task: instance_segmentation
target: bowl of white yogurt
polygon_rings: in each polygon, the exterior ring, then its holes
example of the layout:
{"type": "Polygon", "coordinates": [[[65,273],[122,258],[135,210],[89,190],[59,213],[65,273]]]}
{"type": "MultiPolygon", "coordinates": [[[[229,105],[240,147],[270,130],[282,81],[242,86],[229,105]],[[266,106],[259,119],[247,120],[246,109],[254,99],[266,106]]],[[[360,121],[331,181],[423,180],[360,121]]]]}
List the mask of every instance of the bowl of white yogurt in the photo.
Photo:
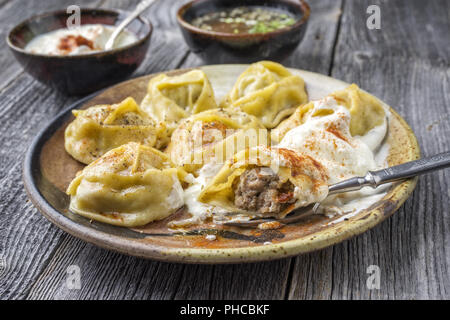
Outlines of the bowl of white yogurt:
{"type": "Polygon", "coordinates": [[[150,41],[153,25],[141,16],[132,21],[116,40],[113,48],[105,51],[105,45],[115,27],[127,16],[127,12],[116,10],[92,9],[81,9],[80,23],[78,27],[67,28],[67,21],[70,16],[65,10],[46,13],[34,16],[20,23],[11,30],[7,37],[7,43],[18,61],[28,73],[38,80],[52,87],[69,95],[79,95],[93,92],[121,81],[133,73],[144,60],[150,41]]]}

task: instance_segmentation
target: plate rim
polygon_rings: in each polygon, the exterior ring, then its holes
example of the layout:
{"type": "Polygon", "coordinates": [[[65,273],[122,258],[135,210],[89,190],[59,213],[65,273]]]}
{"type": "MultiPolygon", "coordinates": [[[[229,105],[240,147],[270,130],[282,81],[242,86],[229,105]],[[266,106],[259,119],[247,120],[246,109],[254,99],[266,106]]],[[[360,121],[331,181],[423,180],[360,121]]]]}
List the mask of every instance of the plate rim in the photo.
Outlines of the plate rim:
{"type": "MultiPolygon", "coordinates": [[[[48,220],[62,230],[84,241],[106,249],[133,256],[167,262],[206,264],[221,264],[244,263],[272,260],[290,257],[322,249],[349,239],[362,233],[374,227],[395,213],[411,194],[416,186],[418,178],[410,179],[396,185],[392,191],[392,197],[375,203],[375,207],[370,210],[371,219],[360,219],[353,221],[351,226],[346,226],[343,231],[335,232],[339,227],[339,223],[319,232],[304,237],[267,245],[262,245],[234,248],[169,248],[108,233],[85,226],[70,219],[53,207],[41,193],[37,187],[33,173],[40,168],[40,155],[44,144],[59,128],[65,117],[69,117],[71,110],[82,105],[103,92],[117,85],[165,72],[181,72],[191,70],[196,68],[183,68],[149,74],[132,78],[96,92],[78,100],[62,110],[54,117],[36,134],[26,152],[23,164],[22,177],[27,196],[42,215],[48,220]],[[385,201],[390,210],[383,210],[385,201]]],[[[391,107],[376,97],[381,102],[388,107],[390,112],[407,132],[408,139],[414,147],[413,157],[420,158],[420,150],[416,136],[406,121],[391,107]]],[[[295,68],[288,69],[309,73],[349,85],[345,82],[322,74],[295,68]]],[[[220,65],[208,65],[201,67],[228,66],[236,66],[236,64],[224,64],[220,65]]]]}

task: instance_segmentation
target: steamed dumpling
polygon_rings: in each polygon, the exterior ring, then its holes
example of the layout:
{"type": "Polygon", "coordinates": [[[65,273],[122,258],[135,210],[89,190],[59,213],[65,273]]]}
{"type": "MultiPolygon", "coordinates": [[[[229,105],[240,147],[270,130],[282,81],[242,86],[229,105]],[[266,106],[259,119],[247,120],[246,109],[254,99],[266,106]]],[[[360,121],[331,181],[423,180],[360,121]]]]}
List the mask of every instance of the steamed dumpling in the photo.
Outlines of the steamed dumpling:
{"type": "Polygon", "coordinates": [[[205,164],[210,163],[217,163],[222,164],[237,152],[243,149],[260,144],[267,145],[269,137],[267,131],[261,122],[256,117],[234,109],[215,109],[202,112],[183,120],[173,134],[169,145],[166,151],[176,165],[183,166],[188,172],[194,172],[205,164]]]}
{"type": "Polygon", "coordinates": [[[77,160],[83,163],[88,164],[100,157],[110,150],[123,144],[130,142],[138,142],[150,147],[155,146],[158,138],[165,129],[160,126],[155,126],[154,122],[139,108],[134,99],[129,97],[120,103],[112,105],[97,105],[84,110],[73,110],[76,119],[69,124],[65,131],[65,148],[68,153],[77,160]]]}
{"type": "Polygon", "coordinates": [[[169,137],[180,120],[194,114],[210,109],[217,108],[212,87],[205,73],[200,70],[194,70],[178,76],[168,76],[164,74],[159,75],[151,79],[148,86],[148,92],[141,104],[142,109],[157,123],[164,123],[167,128],[169,137]]]}
{"type": "Polygon", "coordinates": [[[259,146],[250,149],[242,150],[226,163],[213,179],[203,190],[198,197],[199,201],[225,209],[233,213],[239,213],[254,216],[274,217],[281,218],[297,208],[306,206],[315,202],[320,202],[327,196],[328,190],[326,179],[325,168],[311,157],[299,154],[292,150],[281,148],[270,148],[259,146]]]}
{"type": "Polygon", "coordinates": [[[134,142],[130,142],[110,151],[83,169],[71,183],[66,191],[71,197],[70,210],[87,218],[119,226],[131,227],[144,225],[152,221],[165,218],[183,206],[183,191],[180,181],[185,177],[186,173],[180,169],[174,168],[168,157],[164,154],[157,150],[134,142]]]}
{"type": "Polygon", "coordinates": [[[272,140],[276,142],[280,141],[288,131],[304,123],[313,117],[321,117],[333,113],[336,106],[340,105],[348,109],[350,113],[350,120],[349,129],[352,136],[362,136],[375,127],[386,123],[386,117],[384,109],[379,101],[371,95],[359,89],[356,84],[353,84],[342,90],[337,91],[320,100],[310,102],[297,108],[294,114],[280,124],[276,129],[272,130],[271,135],[272,140]]]}
{"type": "Polygon", "coordinates": [[[242,111],[258,117],[267,128],[273,128],[279,124],[281,120],[295,112],[295,108],[307,101],[307,96],[303,79],[298,76],[293,75],[285,68],[280,64],[268,61],[262,61],[251,65],[240,75],[235,84],[223,103],[222,107],[231,107],[238,108],[242,111]]]}

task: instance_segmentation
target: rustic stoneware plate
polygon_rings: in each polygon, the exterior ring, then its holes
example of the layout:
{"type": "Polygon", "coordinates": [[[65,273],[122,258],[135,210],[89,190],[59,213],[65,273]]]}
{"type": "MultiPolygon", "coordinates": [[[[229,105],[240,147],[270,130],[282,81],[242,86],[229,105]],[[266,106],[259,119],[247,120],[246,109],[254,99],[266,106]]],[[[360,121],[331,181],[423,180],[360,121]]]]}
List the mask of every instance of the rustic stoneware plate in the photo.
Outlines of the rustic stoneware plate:
{"type": "MultiPolygon", "coordinates": [[[[25,158],[23,178],[26,189],[31,200],[44,216],[53,223],[70,234],[102,247],[131,255],[165,261],[195,263],[232,263],[261,261],[282,258],[316,250],[335,244],[370,229],[394,213],[410,195],[416,184],[417,178],[391,185],[383,198],[368,208],[346,219],[315,216],[306,219],[299,224],[289,225],[277,230],[251,230],[206,225],[200,225],[185,233],[172,233],[167,230],[166,223],[171,219],[177,218],[187,213],[180,211],[166,219],[143,227],[131,229],[117,227],[89,220],[68,211],[69,198],[64,192],[78,170],[82,169],[82,165],[70,157],[64,150],[64,131],[68,123],[73,120],[71,108],[85,108],[96,104],[115,103],[131,95],[139,102],[145,94],[148,80],[155,75],[148,75],[121,83],[110,88],[97,95],[88,97],[60,113],[34,140],[25,158]],[[205,234],[213,234],[217,236],[217,240],[211,241],[205,239],[205,234]]],[[[385,105],[390,110],[389,131],[385,140],[390,146],[387,160],[390,166],[419,158],[420,153],[416,138],[408,125],[396,112],[385,105]]],[[[218,65],[201,67],[209,77],[219,101],[231,87],[240,73],[245,69],[246,65],[218,65]]],[[[318,99],[335,90],[345,88],[348,84],[322,75],[299,70],[290,69],[305,80],[310,99],[318,99]]],[[[187,70],[174,70],[169,74],[181,74],[187,70]]]]}

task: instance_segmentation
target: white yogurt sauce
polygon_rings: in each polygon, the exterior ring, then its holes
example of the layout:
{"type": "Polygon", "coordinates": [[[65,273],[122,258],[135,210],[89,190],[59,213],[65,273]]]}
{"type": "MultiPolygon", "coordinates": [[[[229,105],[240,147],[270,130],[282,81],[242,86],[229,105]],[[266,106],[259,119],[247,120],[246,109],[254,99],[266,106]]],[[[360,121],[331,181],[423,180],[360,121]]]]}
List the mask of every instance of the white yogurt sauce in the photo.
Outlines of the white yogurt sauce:
{"type": "MultiPolygon", "coordinates": [[[[370,130],[363,136],[351,136],[349,130],[350,113],[346,108],[337,104],[333,98],[328,97],[315,102],[315,109],[322,109],[333,110],[332,114],[320,117],[310,117],[304,124],[293,129],[288,132],[278,146],[289,148],[308,155],[319,161],[327,168],[329,179],[328,183],[332,184],[356,176],[362,176],[371,170],[377,170],[387,166],[387,157],[389,153],[389,147],[387,143],[382,144],[387,131],[387,119],[380,125],[370,130]],[[325,130],[330,123],[335,125],[348,143],[325,130]]],[[[333,222],[338,222],[357,214],[361,210],[366,208],[378,201],[386,194],[389,184],[375,189],[368,187],[356,192],[350,192],[328,197],[321,205],[318,212],[332,216],[336,214],[340,214],[344,216],[333,222]]]]}
{"type": "Polygon", "coordinates": [[[183,199],[188,212],[192,215],[190,218],[183,220],[170,222],[169,227],[182,227],[203,222],[208,218],[213,217],[213,214],[227,214],[226,210],[200,202],[196,199],[206,185],[215,175],[219,171],[223,164],[207,163],[200,170],[197,178],[191,175],[187,179],[191,184],[184,192],[183,199]]]}
{"type": "Polygon", "coordinates": [[[217,239],[216,235],[206,235],[205,238],[206,240],[213,241],[217,239]]]}
{"type": "MultiPolygon", "coordinates": [[[[111,26],[96,24],[88,24],[70,29],[65,28],[52,31],[38,36],[34,38],[26,45],[25,50],[31,53],[49,55],[76,55],[101,51],[104,50],[107,41],[113,32],[115,28],[111,26]]],[[[117,38],[113,48],[123,47],[135,42],[138,40],[136,35],[124,29],[117,38]]]]}
{"type": "Polygon", "coordinates": [[[184,192],[180,182],[177,176],[175,174],[172,178],[173,180],[173,184],[171,192],[168,197],[167,199],[167,203],[168,203],[171,209],[177,209],[183,206],[184,204],[184,192]]]}

